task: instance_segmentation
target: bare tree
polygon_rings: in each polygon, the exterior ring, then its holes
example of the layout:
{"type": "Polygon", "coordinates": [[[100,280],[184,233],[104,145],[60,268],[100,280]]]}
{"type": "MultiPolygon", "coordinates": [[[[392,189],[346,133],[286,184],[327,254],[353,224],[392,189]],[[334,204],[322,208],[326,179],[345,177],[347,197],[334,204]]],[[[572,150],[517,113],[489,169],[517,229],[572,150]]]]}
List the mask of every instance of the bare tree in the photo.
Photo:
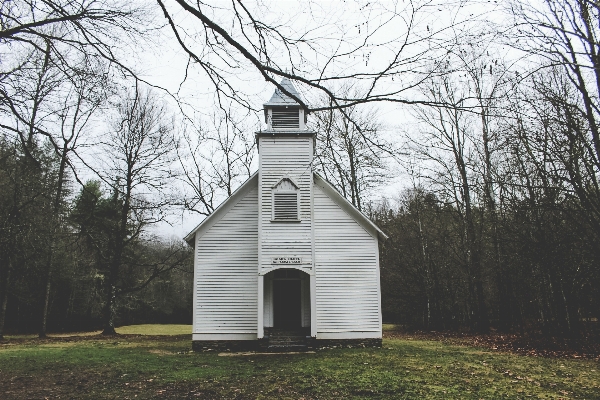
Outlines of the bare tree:
{"type": "Polygon", "coordinates": [[[539,278],[539,295],[537,300],[545,329],[549,325],[558,326],[563,332],[574,333],[579,331],[580,314],[586,307],[581,305],[588,303],[584,289],[598,277],[598,270],[591,264],[580,260],[563,264],[555,257],[548,256],[554,251],[558,220],[581,233],[578,246],[565,253],[571,257],[582,257],[577,253],[583,249],[594,254],[599,234],[598,215],[600,195],[593,142],[589,140],[590,131],[587,119],[579,113],[581,102],[576,89],[560,67],[545,69],[524,79],[512,98],[511,118],[506,125],[506,142],[511,149],[513,169],[511,200],[514,204],[527,203],[530,222],[530,238],[534,243],[531,247],[536,256],[531,259],[531,268],[539,278]]]}
{"type": "Polygon", "coordinates": [[[17,0],[3,3],[0,7],[0,50],[8,57],[4,59],[1,76],[7,76],[28,64],[21,56],[39,51],[43,52],[49,45],[49,51],[57,64],[61,64],[66,72],[70,68],[73,55],[77,59],[85,55],[94,55],[120,65],[126,69],[125,63],[114,52],[116,44],[125,44],[124,39],[131,40],[143,31],[142,19],[151,11],[137,7],[134,3],[117,0],[77,0],[73,1],[57,0],[36,1],[32,0],[17,0]]]}
{"type": "MultiPolygon", "coordinates": [[[[522,51],[530,62],[530,69],[524,71],[516,77],[520,83],[513,108],[515,141],[519,146],[520,170],[530,173],[525,182],[528,189],[523,195],[529,201],[545,205],[532,212],[537,224],[532,234],[539,242],[541,264],[536,266],[536,270],[541,271],[542,292],[540,310],[547,311],[543,321],[556,321],[568,332],[577,332],[585,310],[590,303],[583,293],[590,293],[590,282],[597,282],[598,268],[581,261],[558,267],[555,260],[543,258],[552,246],[548,232],[543,231],[549,214],[564,213],[572,225],[587,233],[580,238],[581,246],[594,254],[600,235],[600,57],[600,51],[598,18],[600,6],[597,2],[585,0],[571,0],[561,1],[547,0],[541,3],[517,2],[511,4],[510,12],[513,17],[513,28],[509,31],[516,40],[511,45],[522,51]]],[[[574,248],[570,254],[574,257],[577,252],[574,248]]]]}
{"type": "Polygon", "coordinates": [[[379,116],[374,108],[368,109],[355,106],[346,109],[344,113],[334,109],[327,110],[315,113],[314,120],[315,129],[318,133],[317,140],[316,167],[323,175],[333,185],[360,210],[363,210],[364,202],[376,187],[382,184],[390,177],[387,163],[396,153],[393,145],[382,137],[382,127],[379,116]]]}
{"type": "Polygon", "coordinates": [[[476,165],[480,168],[479,172],[483,185],[476,185],[475,190],[481,191],[484,212],[482,216],[482,257],[490,253],[487,263],[492,266],[496,281],[496,291],[499,298],[498,303],[499,329],[507,329],[513,311],[511,287],[512,279],[503,258],[499,230],[499,208],[498,199],[503,181],[501,161],[509,154],[503,148],[504,141],[499,127],[506,116],[507,100],[514,90],[514,83],[510,66],[502,57],[501,52],[497,45],[498,41],[493,35],[485,43],[478,46],[457,46],[453,52],[454,76],[459,72],[463,79],[459,82],[469,97],[465,101],[473,104],[463,108],[478,117],[479,121],[473,121],[473,144],[478,154],[479,161],[476,165]],[[484,243],[489,236],[489,245],[484,243]]]}
{"type": "Polygon", "coordinates": [[[434,100],[455,106],[423,108],[419,110],[417,116],[425,126],[423,130],[425,137],[416,143],[415,150],[422,156],[425,163],[433,163],[442,168],[431,177],[434,182],[447,190],[445,197],[453,198],[454,207],[461,221],[464,238],[462,252],[467,273],[471,326],[474,330],[484,332],[489,329],[488,314],[483,283],[483,269],[481,253],[481,237],[477,224],[476,193],[473,189],[473,168],[476,162],[475,147],[472,140],[472,127],[471,114],[465,111],[463,103],[467,97],[450,76],[444,76],[437,82],[432,83],[427,89],[427,95],[434,100]]]}
{"type": "Polygon", "coordinates": [[[55,248],[58,243],[58,234],[64,219],[64,191],[69,171],[77,174],[73,159],[83,136],[92,129],[91,124],[93,118],[105,101],[110,85],[105,74],[100,73],[103,69],[101,64],[86,58],[81,61],[78,68],[73,76],[64,77],[54,97],[62,98],[53,112],[55,116],[54,127],[60,127],[60,133],[47,129],[52,135],[52,140],[58,160],[57,180],[51,207],[52,221],[49,231],[49,248],[46,269],[46,280],[39,337],[46,337],[47,321],[50,299],[55,248]]]}
{"type": "Polygon", "coordinates": [[[443,63],[446,54],[447,34],[452,31],[467,40],[473,33],[470,24],[475,21],[474,11],[466,11],[464,4],[455,7],[445,2],[412,1],[408,2],[371,2],[363,6],[348,4],[343,8],[316,2],[301,3],[292,15],[283,15],[268,3],[246,4],[240,1],[233,1],[228,4],[191,3],[183,0],[168,3],[161,0],[156,0],[179,45],[189,57],[189,65],[198,67],[210,80],[216,90],[219,101],[231,100],[251,109],[251,102],[230,82],[243,71],[254,71],[257,78],[266,80],[297,101],[310,112],[335,108],[344,109],[361,103],[385,101],[403,104],[428,103],[431,99],[415,98],[414,88],[437,73],[433,66],[443,63]],[[311,88],[327,97],[328,102],[312,107],[286,90],[279,83],[284,76],[302,87],[311,88]],[[330,89],[333,84],[350,84],[357,80],[362,81],[367,89],[358,96],[347,93],[336,93],[330,89]],[[194,23],[184,23],[185,18],[191,19],[194,23]]]}
{"type": "Polygon", "coordinates": [[[570,187],[591,215],[597,227],[596,231],[600,233],[600,204],[598,200],[599,187],[597,180],[600,173],[600,127],[598,121],[600,117],[600,44],[597,39],[600,31],[597,21],[600,5],[592,1],[580,0],[559,2],[549,0],[544,2],[544,8],[538,8],[526,3],[520,5],[514,4],[512,9],[518,29],[517,33],[520,39],[519,48],[532,56],[538,69],[548,71],[542,74],[535,74],[523,83],[545,98],[545,102],[553,105],[553,109],[564,116],[551,120],[556,127],[552,132],[558,134],[553,139],[559,141],[562,134],[573,135],[571,143],[576,146],[581,145],[581,159],[570,166],[575,167],[580,163],[585,163],[583,175],[565,165],[572,175],[569,179],[570,187]],[[577,121],[583,121],[586,125],[577,129],[572,129],[581,124],[577,121]],[[587,190],[590,184],[595,189],[591,192],[587,190]]]}
{"type": "Polygon", "coordinates": [[[230,111],[213,114],[211,121],[207,124],[199,123],[184,132],[183,137],[186,147],[180,150],[179,158],[183,173],[181,179],[191,193],[183,198],[183,206],[187,210],[207,216],[243,182],[252,175],[252,165],[256,148],[254,138],[250,136],[247,126],[234,120],[230,111]]]}
{"type": "Polygon", "coordinates": [[[151,262],[143,265],[138,264],[136,259],[128,256],[128,251],[134,247],[137,241],[150,225],[163,221],[169,204],[173,204],[173,196],[169,191],[174,175],[175,152],[177,143],[172,133],[173,126],[164,107],[151,91],[137,88],[134,92],[127,95],[118,106],[116,114],[112,118],[111,131],[101,145],[108,156],[105,167],[105,181],[112,182],[113,193],[111,198],[112,216],[108,220],[109,234],[105,252],[103,256],[106,267],[104,271],[104,289],[103,334],[114,334],[114,309],[116,299],[126,293],[144,288],[156,277],[181,263],[181,258],[174,252],[172,263],[151,262]],[[130,269],[147,270],[147,274],[137,281],[132,283],[125,271],[130,269]]]}

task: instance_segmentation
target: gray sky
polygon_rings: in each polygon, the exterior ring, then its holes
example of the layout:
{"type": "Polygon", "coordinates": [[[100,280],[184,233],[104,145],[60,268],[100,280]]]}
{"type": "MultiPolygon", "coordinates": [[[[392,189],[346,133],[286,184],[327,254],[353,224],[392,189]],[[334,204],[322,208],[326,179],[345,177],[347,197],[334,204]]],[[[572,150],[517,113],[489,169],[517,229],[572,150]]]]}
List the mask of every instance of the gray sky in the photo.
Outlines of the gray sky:
{"type": "MultiPolygon", "coordinates": [[[[378,90],[384,93],[395,87],[406,87],[419,80],[419,72],[426,70],[429,55],[424,51],[429,45],[430,53],[439,52],[444,42],[454,35],[463,35],[483,20],[495,15],[500,16],[496,2],[465,1],[452,3],[445,1],[414,3],[386,1],[379,2],[359,1],[267,1],[249,5],[251,11],[263,21],[279,26],[279,30],[293,37],[301,36],[319,46],[312,48],[300,45],[290,58],[274,44],[270,48],[275,61],[284,69],[298,68],[301,76],[314,77],[319,70],[330,77],[372,72],[384,68],[397,51],[402,48],[401,56],[406,58],[405,73],[396,75],[396,82],[389,79],[379,84],[378,90]],[[331,60],[332,53],[341,56],[331,60]],[[341,55],[350,50],[348,57],[341,55]]],[[[175,114],[181,111],[191,118],[202,120],[210,118],[217,102],[214,87],[207,76],[195,64],[188,65],[187,57],[168,29],[164,28],[156,33],[156,38],[147,48],[134,50],[138,56],[136,66],[142,77],[152,84],[166,89],[178,98],[179,106],[167,95],[163,96],[175,114]]],[[[245,96],[253,107],[259,108],[272,94],[274,87],[265,81],[252,66],[240,61],[239,66],[226,72],[228,83],[245,96]]],[[[378,109],[381,121],[385,128],[381,134],[399,143],[407,132],[414,131],[414,121],[407,107],[393,103],[379,103],[371,106],[378,109]]],[[[186,43],[206,60],[222,66],[222,62],[203,49],[197,22],[181,10],[173,14],[185,34],[186,43]]],[[[172,226],[161,224],[154,231],[164,236],[182,237],[201,221],[202,216],[179,212],[171,218],[172,226]]],[[[393,199],[407,184],[402,166],[392,162],[390,166],[396,178],[373,193],[372,199],[377,200],[383,196],[393,199]]],[[[211,16],[224,27],[232,26],[231,35],[235,33],[230,1],[210,2],[215,7],[211,16]]],[[[321,94],[298,85],[298,89],[309,103],[314,104],[321,94]]],[[[418,91],[410,89],[398,94],[399,98],[413,99],[420,96],[418,91]]],[[[261,117],[260,112],[248,115],[248,126],[256,127],[261,117]]],[[[349,79],[347,81],[361,86],[367,83],[349,79]]],[[[167,2],[168,7],[176,8],[174,4],[167,2]]],[[[244,41],[239,33],[235,38],[244,41]]]]}

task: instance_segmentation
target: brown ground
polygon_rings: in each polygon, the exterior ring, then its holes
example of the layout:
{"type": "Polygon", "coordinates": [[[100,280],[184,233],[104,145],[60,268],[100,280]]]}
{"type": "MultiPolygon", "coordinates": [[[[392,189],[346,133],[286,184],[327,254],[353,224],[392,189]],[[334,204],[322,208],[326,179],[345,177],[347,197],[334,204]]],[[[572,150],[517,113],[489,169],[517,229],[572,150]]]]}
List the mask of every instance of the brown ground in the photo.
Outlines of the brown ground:
{"type": "Polygon", "coordinates": [[[593,337],[583,337],[575,339],[570,339],[545,336],[540,334],[524,336],[513,334],[492,333],[488,334],[475,334],[455,332],[417,331],[410,332],[400,331],[384,331],[384,338],[393,338],[441,341],[445,343],[479,347],[499,351],[533,356],[592,359],[600,362],[600,339],[593,337]]]}

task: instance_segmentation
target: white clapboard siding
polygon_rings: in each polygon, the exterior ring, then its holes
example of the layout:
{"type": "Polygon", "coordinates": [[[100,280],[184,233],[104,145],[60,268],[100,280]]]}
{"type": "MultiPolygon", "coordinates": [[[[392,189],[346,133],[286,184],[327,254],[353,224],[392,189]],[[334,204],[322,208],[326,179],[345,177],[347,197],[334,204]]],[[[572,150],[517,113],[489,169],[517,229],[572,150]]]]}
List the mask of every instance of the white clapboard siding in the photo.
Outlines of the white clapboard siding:
{"type": "Polygon", "coordinates": [[[257,306],[258,222],[258,189],[255,183],[253,187],[234,205],[215,223],[208,230],[196,233],[195,267],[194,334],[242,334],[257,333],[257,306]]]}
{"type": "MultiPolygon", "coordinates": [[[[317,339],[321,333],[370,332],[381,333],[379,289],[378,246],[377,235],[373,236],[326,194],[319,185],[314,185],[314,231],[315,253],[316,297],[317,339]]],[[[328,334],[328,338],[336,337],[328,334]]]]}
{"type": "Polygon", "coordinates": [[[302,327],[311,327],[311,321],[310,298],[310,277],[306,274],[302,274],[301,288],[302,294],[302,327]]]}
{"type": "Polygon", "coordinates": [[[264,327],[273,327],[274,318],[273,313],[273,283],[272,274],[268,274],[265,278],[264,287],[263,321],[264,327]]]}
{"type": "Polygon", "coordinates": [[[260,221],[261,225],[260,240],[260,266],[263,270],[272,266],[272,259],[278,257],[300,257],[304,265],[312,265],[311,199],[313,178],[310,165],[313,157],[313,137],[299,137],[295,135],[288,137],[278,135],[271,137],[266,136],[260,138],[259,143],[260,165],[259,170],[259,184],[261,189],[260,208],[260,221]],[[281,221],[273,222],[273,210],[272,206],[274,187],[285,177],[290,179],[298,186],[299,222],[281,221]]]}

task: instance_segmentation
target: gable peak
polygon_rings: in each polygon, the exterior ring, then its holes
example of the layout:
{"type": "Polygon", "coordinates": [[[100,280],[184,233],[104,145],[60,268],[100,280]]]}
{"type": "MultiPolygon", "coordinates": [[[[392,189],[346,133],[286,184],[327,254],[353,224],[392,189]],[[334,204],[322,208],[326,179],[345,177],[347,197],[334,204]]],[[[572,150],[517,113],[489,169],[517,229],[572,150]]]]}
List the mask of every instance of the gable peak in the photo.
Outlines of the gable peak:
{"type": "Polygon", "coordinates": [[[272,189],[288,189],[299,190],[299,185],[290,177],[286,175],[282,178],[275,184],[272,187],[272,189]]]}

